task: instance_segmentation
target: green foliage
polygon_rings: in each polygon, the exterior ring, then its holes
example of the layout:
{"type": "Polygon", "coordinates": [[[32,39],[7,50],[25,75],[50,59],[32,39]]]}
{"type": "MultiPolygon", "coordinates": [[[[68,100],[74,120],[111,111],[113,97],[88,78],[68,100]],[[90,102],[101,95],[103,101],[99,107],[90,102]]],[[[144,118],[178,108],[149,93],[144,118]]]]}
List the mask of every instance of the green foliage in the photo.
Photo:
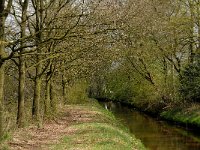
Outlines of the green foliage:
{"type": "Polygon", "coordinates": [[[159,96],[157,92],[156,93],[156,88],[147,82],[145,81],[141,81],[143,82],[134,85],[133,91],[134,95],[132,99],[132,100],[136,102],[136,101],[140,103],[143,101],[148,101],[148,102],[157,100],[159,96]]]}
{"type": "Polygon", "coordinates": [[[84,81],[79,81],[75,82],[72,86],[68,87],[67,94],[67,99],[65,100],[67,104],[79,104],[84,103],[88,101],[88,96],[86,90],[87,92],[87,87],[88,87],[87,83],[84,81]]]}
{"type": "Polygon", "coordinates": [[[197,62],[190,64],[186,67],[185,68],[182,73],[182,77],[180,79],[181,86],[180,87],[180,91],[184,99],[186,99],[188,101],[196,101],[200,102],[200,63],[198,60],[197,62]]]}
{"type": "Polygon", "coordinates": [[[132,85],[130,80],[130,76],[126,74],[119,69],[118,69],[107,75],[107,79],[105,95],[110,99],[120,101],[126,101],[126,102],[130,100],[133,95],[132,90],[132,85]]]}
{"type": "Polygon", "coordinates": [[[118,101],[122,101],[128,103],[146,103],[153,102],[161,97],[159,94],[161,94],[157,91],[156,87],[151,84],[138,74],[136,73],[131,73],[127,74],[125,67],[119,66],[121,67],[117,68],[108,74],[107,73],[106,82],[106,90],[105,94],[107,98],[118,101]]]}

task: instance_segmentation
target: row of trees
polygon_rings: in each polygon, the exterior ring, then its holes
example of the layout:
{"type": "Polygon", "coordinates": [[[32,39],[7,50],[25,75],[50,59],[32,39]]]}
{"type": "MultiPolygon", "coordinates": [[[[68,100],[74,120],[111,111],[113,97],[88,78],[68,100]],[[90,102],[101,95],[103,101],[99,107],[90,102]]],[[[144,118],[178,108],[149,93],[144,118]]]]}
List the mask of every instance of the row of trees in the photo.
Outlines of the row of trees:
{"type": "Polygon", "coordinates": [[[16,117],[16,123],[18,127],[23,127],[27,121],[28,114],[27,111],[31,110],[31,116],[37,123],[41,127],[43,116],[47,116],[56,111],[58,104],[63,104],[67,97],[67,87],[79,78],[84,78],[88,80],[102,67],[111,62],[115,58],[109,54],[117,52],[113,43],[117,40],[113,37],[117,28],[117,24],[123,17],[119,10],[120,8],[117,2],[104,0],[89,0],[85,1],[75,0],[1,0],[0,3],[0,136],[2,137],[7,125],[6,120],[8,119],[5,114],[14,114],[16,117]],[[17,106],[17,112],[14,111],[15,106],[17,106]],[[8,112],[9,109],[13,111],[8,112]]]}
{"type": "MultiPolygon", "coordinates": [[[[173,1],[155,0],[143,0],[141,1],[128,1],[130,9],[127,10],[126,20],[123,25],[122,29],[120,51],[121,49],[121,58],[110,67],[105,74],[100,77],[96,80],[101,80],[102,86],[99,86],[98,90],[102,91],[99,97],[105,97],[124,101],[141,105],[145,104],[145,107],[158,105],[164,107],[175,101],[199,101],[199,80],[200,74],[199,70],[200,36],[200,0],[177,0],[173,1]]],[[[94,88],[94,93],[97,88],[94,88]]]]}
{"type": "Polygon", "coordinates": [[[27,116],[31,116],[37,123],[40,127],[42,124],[43,116],[47,116],[56,110],[58,105],[70,100],[68,96],[69,90],[68,86],[72,85],[78,79],[83,78],[90,83],[90,87],[89,94],[98,97],[103,97],[122,100],[141,104],[146,103],[152,106],[157,102],[167,104],[180,99],[193,100],[199,101],[198,82],[199,84],[199,71],[198,66],[199,62],[200,36],[200,4],[198,0],[171,0],[167,1],[163,0],[1,0],[0,7],[0,134],[2,138],[6,125],[5,121],[8,117],[4,114],[14,114],[16,121],[18,127],[23,127],[27,121],[27,116]],[[17,107],[16,111],[12,110],[17,107]]]}

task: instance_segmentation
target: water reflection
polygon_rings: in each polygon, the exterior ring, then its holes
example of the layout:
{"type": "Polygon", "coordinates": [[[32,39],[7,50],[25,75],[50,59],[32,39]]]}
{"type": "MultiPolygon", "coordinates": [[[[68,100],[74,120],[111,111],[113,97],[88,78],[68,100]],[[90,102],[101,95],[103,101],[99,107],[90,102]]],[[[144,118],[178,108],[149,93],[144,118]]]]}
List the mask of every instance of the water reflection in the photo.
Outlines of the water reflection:
{"type": "Polygon", "coordinates": [[[200,136],[194,134],[190,132],[175,126],[170,125],[165,122],[161,121],[159,121],[144,114],[132,109],[130,109],[125,106],[123,106],[118,103],[106,102],[107,103],[103,103],[104,107],[107,109],[112,111],[118,119],[120,119],[130,130],[130,132],[134,134],[137,138],[141,140],[144,145],[151,150],[200,150],[200,136]]]}

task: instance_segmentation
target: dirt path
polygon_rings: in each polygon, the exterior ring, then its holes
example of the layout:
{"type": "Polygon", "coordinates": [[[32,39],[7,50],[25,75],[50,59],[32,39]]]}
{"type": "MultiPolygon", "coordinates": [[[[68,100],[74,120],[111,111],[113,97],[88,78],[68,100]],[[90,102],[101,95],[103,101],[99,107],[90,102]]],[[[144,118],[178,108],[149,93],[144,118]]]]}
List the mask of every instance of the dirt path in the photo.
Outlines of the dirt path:
{"type": "Polygon", "coordinates": [[[84,122],[88,122],[92,121],[94,117],[98,112],[93,111],[89,111],[83,108],[73,106],[67,106],[66,108],[62,110],[60,117],[52,121],[45,122],[43,126],[44,127],[40,129],[35,126],[31,126],[27,128],[20,129],[14,132],[12,140],[8,143],[10,149],[13,150],[44,150],[48,149],[49,146],[57,144],[61,138],[65,135],[72,134],[75,132],[72,128],[70,128],[71,125],[84,122]]]}

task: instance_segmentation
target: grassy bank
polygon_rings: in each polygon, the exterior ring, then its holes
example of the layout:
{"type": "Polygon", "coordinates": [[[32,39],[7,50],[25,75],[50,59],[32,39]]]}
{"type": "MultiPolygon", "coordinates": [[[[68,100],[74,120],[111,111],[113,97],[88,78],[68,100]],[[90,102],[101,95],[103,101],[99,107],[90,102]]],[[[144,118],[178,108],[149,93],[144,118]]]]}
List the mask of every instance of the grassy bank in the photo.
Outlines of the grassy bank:
{"type": "Polygon", "coordinates": [[[12,138],[8,143],[10,149],[41,149],[64,150],[66,149],[71,150],[77,149],[86,150],[122,150],[120,149],[129,150],[143,150],[145,149],[141,142],[131,135],[126,128],[117,121],[113,115],[113,114],[101,107],[96,101],[90,100],[90,102],[82,104],[77,105],[67,105],[63,108],[60,111],[59,117],[58,117],[51,121],[46,121],[41,129],[34,126],[28,127],[24,129],[20,129],[14,133],[13,132],[12,138]]]}
{"type": "Polygon", "coordinates": [[[143,104],[145,103],[131,103],[130,105],[137,108],[138,110],[155,117],[162,117],[160,118],[180,125],[181,125],[185,127],[195,128],[200,128],[200,104],[198,103],[172,103],[169,105],[163,105],[159,103],[155,103],[152,105],[147,104],[149,103],[143,104]]]}
{"type": "Polygon", "coordinates": [[[165,119],[171,121],[187,126],[191,127],[195,127],[200,128],[200,104],[196,103],[195,104],[193,103],[194,104],[189,104],[181,105],[177,106],[177,105],[160,113],[160,116],[165,119]]]}

